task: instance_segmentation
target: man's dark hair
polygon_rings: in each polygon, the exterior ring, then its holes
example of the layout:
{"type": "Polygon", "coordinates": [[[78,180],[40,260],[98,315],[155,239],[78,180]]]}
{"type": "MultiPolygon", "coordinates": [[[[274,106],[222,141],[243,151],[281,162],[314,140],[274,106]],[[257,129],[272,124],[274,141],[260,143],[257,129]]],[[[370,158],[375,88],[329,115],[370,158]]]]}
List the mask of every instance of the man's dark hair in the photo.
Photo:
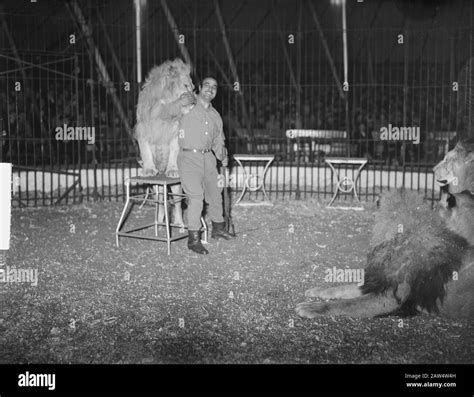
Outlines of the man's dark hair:
{"type": "Polygon", "coordinates": [[[211,74],[205,74],[204,77],[201,78],[198,85],[200,87],[202,87],[203,82],[207,79],[212,79],[216,81],[216,83],[217,81],[218,83],[217,78],[213,77],[215,76],[211,74]]]}

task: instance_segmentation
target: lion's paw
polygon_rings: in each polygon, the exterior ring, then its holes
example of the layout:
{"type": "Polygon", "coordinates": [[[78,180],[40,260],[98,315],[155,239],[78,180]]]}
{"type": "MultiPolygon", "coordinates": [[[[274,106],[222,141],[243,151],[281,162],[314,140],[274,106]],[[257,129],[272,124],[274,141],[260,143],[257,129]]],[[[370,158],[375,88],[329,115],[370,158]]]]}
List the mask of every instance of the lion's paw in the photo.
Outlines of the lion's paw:
{"type": "Polygon", "coordinates": [[[326,303],[304,302],[298,304],[295,309],[296,312],[299,316],[311,319],[316,317],[325,315],[329,308],[329,305],[326,303]]]}
{"type": "Polygon", "coordinates": [[[349,299],[358,297],[362,294],[360,289],[357,284],[348,284],[346,285],[338,286],[327,288],[318,288],[318,287],[310,289],[305,292],[305,296],[308,297],[317,298],[325,300],[344,299],[349,299]]]}
{"type": "Polygon", "coordinates": [[[165,175],[169,178],[179,178],[179,172],[178,170],[174,170],[170,169],[172,170],[166,170],[165,175]]]}
{"type": "Polygon", "coordinates": [[[145,168],[143,171],[143,176],[155,176],[157,172],[155,169],[145,168]]]}
{"type": "Polygon", "coordinates": [[[305,291],[305,296],[308,297],[317,298],[325,300],[339,299],[343,298],[341,295],[342,291],[343,293],[343,288],[338,287],[328,288],[323,288],[314,287],[316,288],[307,289],[309,290],[305,291]]]}
{"type": "Polygon", "coordinates": [[[320,295],[324,294],[324,291],[326,290],[316,287],[314,288],[312,288],[305,291],[305,296],[308,297],[318,298],[322,298],[322,296],[320,295]]]}

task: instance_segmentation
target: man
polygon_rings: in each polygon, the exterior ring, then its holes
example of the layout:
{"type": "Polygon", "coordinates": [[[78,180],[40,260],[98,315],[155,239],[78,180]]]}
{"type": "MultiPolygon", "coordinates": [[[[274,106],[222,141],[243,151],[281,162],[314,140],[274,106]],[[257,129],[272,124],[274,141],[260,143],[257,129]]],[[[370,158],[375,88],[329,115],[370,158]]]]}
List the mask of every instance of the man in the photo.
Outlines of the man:
{"type": "MultiPolygon", "coordinates": [[[[218,178],[216,158],[221,161],[223,166],[227,166],[228,160],[227,151],[224,144],[223,123],[221,117],[211,104],[217,93],[217,81],[211,77],[205,77],[200,86],[195,105],[190,111],[181,118],[178,134],[180,150],[177,163],[181,181],[184,190],[189,197],[188,208],[188,249],[201,254],[208,254],[207,249],[201,244],[200,219],[203,208],[203,199],[209,204],[209,212],[212,223],[212,238],[230,239],[231,235],[225,230],[221,192],[218,186],[218,178]]],[[[191,96],[192,92],[183,96],[191,96]]],[[[186,99],[182,98],[184,103],[186,99]]]]}

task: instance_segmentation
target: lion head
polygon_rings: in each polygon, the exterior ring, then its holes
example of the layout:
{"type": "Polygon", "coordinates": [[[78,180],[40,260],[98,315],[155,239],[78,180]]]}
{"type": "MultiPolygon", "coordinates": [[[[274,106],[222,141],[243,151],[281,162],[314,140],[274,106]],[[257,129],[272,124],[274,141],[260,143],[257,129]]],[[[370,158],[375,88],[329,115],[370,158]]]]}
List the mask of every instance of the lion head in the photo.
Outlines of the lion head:
{"type": "Polygon", "coordinates": [[[166,104],[175,101],[185,92],[193,92],[194,86],[190,74],[191,70],[190,66],[178,58],[172,61],[168,60],[158,66],[155,66],[149,73],[139,95],[137,109],[137,121],[145,120],[153,116],[155,110],[162,104],[166,104]]]}
{"type": "Polygon", "coordinates": [[[441,199],[438,204],[438,213],[444,221],[448,229],[467,240],[470,245],[474,247],[474,195],[467,191],[452,194],[447,192],[447,187],[443,187],[442,192],[441,199]]]}
{"type": "Polygon", "coordinates": [[[442,187],[446,187],[449,193],[460,193],[464,191],[474,192],[474,140],[468,139],[470,140],[463,140],[458,142],[454,149],[448,152],[443,160],[435,166],[433,170],[436,182],[442,187]]]}

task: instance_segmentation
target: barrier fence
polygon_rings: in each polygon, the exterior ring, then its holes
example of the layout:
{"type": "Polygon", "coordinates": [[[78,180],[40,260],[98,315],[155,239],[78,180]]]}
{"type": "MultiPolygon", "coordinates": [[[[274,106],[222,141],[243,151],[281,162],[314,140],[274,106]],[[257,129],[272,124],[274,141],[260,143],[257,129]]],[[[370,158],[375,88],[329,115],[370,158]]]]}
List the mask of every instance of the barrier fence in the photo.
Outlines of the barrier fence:
{"type": "MultiPolygon", "coordinates": [[[[220,89],[213,104],[223,117],[228,149],[231,154],[246,153],[275,154],[275,160],[268,173],[267,190],[272,198],[331,197],[335,181],[323,158],[329,156],[367,157],[369,161],[358,182],[361,198],[370,200],[386,188],[403,186],[421,191],[433,200],[436,195],[431,169],[458,139],[472,134],[474,57],[473,23],[474,5],[470,0],[439,2],[438,7],[401,1],[371,2],[347,1],[348,81],[344,81],[344,50],[341,20],[341,2],[272,0],[253,2],[207,1],[197,2],[182,1],[140,2],[142,50],[141,65],[144,77],[153,65],[178,56],[192,59],[194,83],[209,73],[217,77],[220,89]],[[291,130],[340,131],[343,135],[287,137],[287,131],[291,130]],[[410,132],[408,139],[401,140],[395,131],[410,132]]],[[[141,83],[137,81],[136,34],[134,1],[60,1],[22,2],[6,0],[0,11],[0,161],[14,164],[14,206],[66,204],[95,199],[122,200],[125,177],[136,174],[139,154],[132,138],[136,103],[141,83]],[[82,134],[80,139],[63,139],[69,127],[82,134]]]]}
{"type": "MultiPolygon", "coordinates": [[[[13,206],[33,206],[76,203],[93,200],[122,200],[125,194],[124,188],[125,178],[140,175],[141,170],[136,161],[131,160],[126,163],[122,162],[103,167],[99,166],[88,166],[70,171],[55,169],[15,166],[13,170],[13,206]]],[[[336,183],[336,177],[328,166],[319,158],[313,161],[302,161],[300,153],[290,152],[290,157],[277,156],[268,171],[265,181],[266,190],[271,199],[298,199],[315,198],[326,200],[333,195],[336,183]],[[292,161],[292,157],[298,160],[292,161]]],[[[416,190],[424,194],[427,199],[434,200],[438,197],[431,165],[407,164],[403,167],[372,163],[367,165],[361,172],[357,185],[357,191],[360,199],[372,201],[386,189],[403,188],[416,190]]],[[[231,167],[231,183],[227,186],[236,193],[242,190],[244,182],[242,172],[233,161],[231,167]]],[[[259,178],[263,170],[261,163],[249,162],[244,165],[251,183],[256,186],[261,180],[252,182],[252,178],[259,178]]],[[[337,168],[343,175],[347,174],[354,178],[355,168],[342,165],[337,168]]],[[[263,199],[262,191],[251,193],[245,198],[258,200],[263,199]]],[[[353,200],[352,194],[340,196],[344,200],[353,200]]]]}

